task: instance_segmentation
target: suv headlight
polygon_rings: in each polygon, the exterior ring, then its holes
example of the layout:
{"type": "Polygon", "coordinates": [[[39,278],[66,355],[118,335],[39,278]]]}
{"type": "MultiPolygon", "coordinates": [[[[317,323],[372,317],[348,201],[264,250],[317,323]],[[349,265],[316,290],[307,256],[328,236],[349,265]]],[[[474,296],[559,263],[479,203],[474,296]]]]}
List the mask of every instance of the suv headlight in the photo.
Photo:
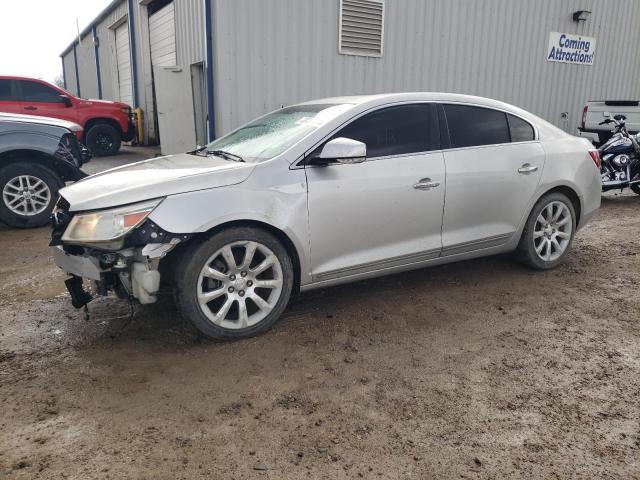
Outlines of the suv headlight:
{"type": "Polygon", "coordinates": [[[112,209],[97,211],[74,215],[69,225],[62,236],[62,242],[69,244],[85,245],[94,246],[109,250],[116,250],[122,247],[125,235],[142,223],[163,199],[155,199],[148,201],[132,204],[112,209]]]}

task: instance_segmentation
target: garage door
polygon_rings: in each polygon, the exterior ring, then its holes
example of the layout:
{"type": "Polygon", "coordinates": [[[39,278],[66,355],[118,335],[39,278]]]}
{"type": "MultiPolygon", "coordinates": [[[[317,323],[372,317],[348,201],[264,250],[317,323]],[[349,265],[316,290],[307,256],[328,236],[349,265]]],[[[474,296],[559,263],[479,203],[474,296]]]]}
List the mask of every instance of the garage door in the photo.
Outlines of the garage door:
{"type": "Polygon", "coordinates": [[[128,25],[126,22],[115,29],[116,58],[117,64],[118,84],[119,100],[129,105],[133,105],[131,66],[129,35],[128,25]]]}
{"type": "Polygon", "coordinates": [[[176,46],[175,33],[174,10],[174,3],[172,2],[161,9],[152,14],[149,18],[150,44],[152,65],[157,67],[176,66],[176,46]]]}

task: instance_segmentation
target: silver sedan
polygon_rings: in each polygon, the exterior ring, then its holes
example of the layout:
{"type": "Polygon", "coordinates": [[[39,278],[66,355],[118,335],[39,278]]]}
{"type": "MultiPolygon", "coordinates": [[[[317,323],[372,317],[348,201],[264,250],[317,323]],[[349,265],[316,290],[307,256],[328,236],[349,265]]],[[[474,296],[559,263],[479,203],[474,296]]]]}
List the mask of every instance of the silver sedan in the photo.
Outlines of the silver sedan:
{"type": "Polygon", "coordinates": [[[508,104],[484,98],[440,93],[406,93],[323,99],[276,110],[245,125],[199,150],[128,165],[95,175],[61,190],[61,197],[54,215],[53,252],[57,264],[71,276],[67,282],[74,306],[81,307],[93,298],[83,289],[83,278],[94,281],[102,295],[111,292],[149,304],[156,300],[161,281],[174,289],[179,311],[208,337],[231,339],[253,336],[268,329],[284,311],[293,293],[422,267],[512,251],[521,262],[536,269],[552,269],[564,259],[576,233],[600,207],[599,155],[587,141],[569,135],[536,116],[508,104]]]}

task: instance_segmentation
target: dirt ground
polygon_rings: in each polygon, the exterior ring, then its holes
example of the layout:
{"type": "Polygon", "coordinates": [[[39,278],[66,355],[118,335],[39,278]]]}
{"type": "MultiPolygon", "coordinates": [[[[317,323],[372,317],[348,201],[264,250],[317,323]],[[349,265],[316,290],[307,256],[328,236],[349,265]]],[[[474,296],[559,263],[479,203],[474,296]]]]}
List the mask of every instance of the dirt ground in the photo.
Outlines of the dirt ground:
{"type": "Polygon", "coordinates": [[[573,478],[639,479],[640,470],[640,196],[614,195],[604,198],[602,211],[581,231],[565,264],[552,272],[533,272],[512,263],[508,257],[495,257],[418,271],[305,294],[292,302],[284,318],[262,337],[233,343],[218,343],[202,339],[179,317],[170,301],[136,309],[130,322],[128,305],[111,298],[91,302],[89,321],[71,307],[59,274],[47,252],[48,229],[25,231],[0,229],[0,478],[146,479],[457,478],[573,478]]]}

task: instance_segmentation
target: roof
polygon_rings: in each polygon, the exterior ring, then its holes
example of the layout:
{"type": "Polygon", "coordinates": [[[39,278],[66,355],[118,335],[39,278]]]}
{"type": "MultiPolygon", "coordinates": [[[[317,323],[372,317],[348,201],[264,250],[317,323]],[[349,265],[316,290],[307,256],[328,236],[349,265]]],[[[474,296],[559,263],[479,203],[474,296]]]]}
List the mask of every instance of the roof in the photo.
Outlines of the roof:
{"type": "Polygon", "coordinates": [[[461,94],[441,92],[402,92],[400,93],[392,93],[349,96],[333,97],[308,101],[302,104],[348,104],[359,105],[371,103],[375,104],[380,102],[385,103],[413,101],[455,102],[458,103],[468,103],[512,111],[521,110],[519,108],[501,101],[484,97],[461,94]]]}
{"type": "MultiPolygon", "coordinates": [[[[91,31],[93,27],[99,23],[114,10],[117,6],[121,4],[124,0],[112,0],[112,2],[104,9],[100,13],[91,23],[80,32],[80,38],[84,37],[91,31]]],[[[74,46],[78,44],[78,37],[77,37],[61,52],[60,57],[64,57],[74,46]]]]}

